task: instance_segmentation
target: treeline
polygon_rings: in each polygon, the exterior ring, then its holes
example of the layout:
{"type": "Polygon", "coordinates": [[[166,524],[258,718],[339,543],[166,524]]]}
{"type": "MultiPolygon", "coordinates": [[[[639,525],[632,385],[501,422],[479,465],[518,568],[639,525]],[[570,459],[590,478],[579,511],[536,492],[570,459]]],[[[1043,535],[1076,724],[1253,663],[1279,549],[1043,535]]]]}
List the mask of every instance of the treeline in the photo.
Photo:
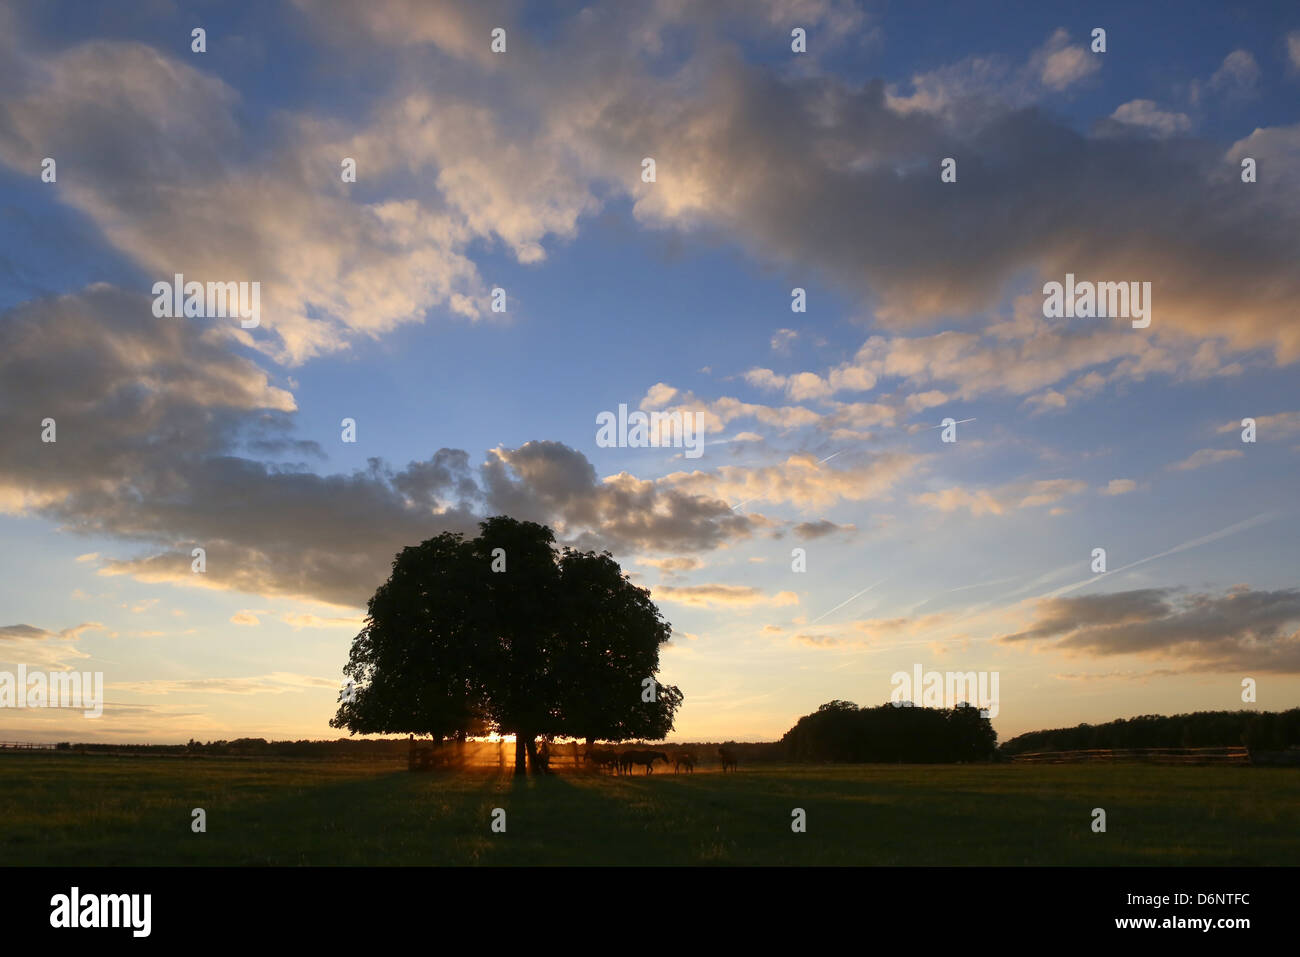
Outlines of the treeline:
{"type": "MultiPolygon", "coordinates": [[[[742,767],[754,764],[771,763],[782,763],[785,759],[784,750],[779,742],[744,742],[726,741],[724,742],[696,742],[667,744],[652,742],[641,746],[648,750],[657,750],[664,751],[672,758],[683,752],[695,755],[698,767],[709,768],[719,764],[720,759],[717,753],[719,747],[726,747],[734,754],[742,767]]],[[[612,745],[617,749],[621,749],[624,745],[612,745]]]]}
{"type": "Polygon", "coordinates": [[[354,739],[279,741],[269,741],[263,738],[241,738],[232,740],[216,740],[205,743],[192,739],[187,744],[163,745],[108,743],[80,743],[62,742],[55,746],[60,751],[74,750],[85,753],[109,753],[167,755],[179,756],[192,755],[231,756],[334,757],[344,756],[406,755],[409,748],[408,739],[354,739]]]}
{"type": "Polygon", "coordinates": [[[801,762],[875,762],[938,763],[991,760],[995,755],[996,735],[988,719],[973,707],[941,709],[884,704],[876,707],[860,708],[852,702],[838,700],[825,703],[815,712],[801,718],[780,741],[786,760],[801,762]]]}
{"type": "Polygon", "coordinates": [[[1029,732],[1017,736],[1000,745],[999,752],[1006,756],[1032,752],[1100,749],[1226,747],[1245,746],[1252,751],[1283,751],[1300,745],[1300,707],[1283,712],[1236,711],[1199,712],[1169,716],[1147,715],[1113,721],[1098,725],[1081,724],[1076,727],[1029,732]]]}
{"type": "MultiPolygon", "coordinates": [[[[385,739],[342,738],[330,740],[269,741],[261,737],[202,742],[192,739],[186,744],[162,745],[107,743],[58,743],[57,750],[90,753],[145,754],[175,756],[226,756],[395,758],[405,762],[411,745],[407,738],[385,739]]],[[[664,751],[671,759],[683,752],[695,754],[698,766],[707,767],[718,763],[717,750],[721,745],[730,748],[742,764],[777,763],[786,760],[784,747],[778,742],[694,742],[667,744],[659,741],[627,741],[623,742],[596,742],[595,748],[620,751],[634,749],[664,751]]],[[[414,743],[421,748],[436,747],[461,756],[470,763],[496,764],[502,749],[496,742],[471,740],[462,743],[416,738],[414,743]]],[[[573,741],[549,741],[553,762],[563,766],[572,765],[573,741]]],[[[505,745],[508,759],[513,764],[513,745],[505,745]]],[[[578,743],[579,756],[585,749],[585,743],[578,743]]]]}

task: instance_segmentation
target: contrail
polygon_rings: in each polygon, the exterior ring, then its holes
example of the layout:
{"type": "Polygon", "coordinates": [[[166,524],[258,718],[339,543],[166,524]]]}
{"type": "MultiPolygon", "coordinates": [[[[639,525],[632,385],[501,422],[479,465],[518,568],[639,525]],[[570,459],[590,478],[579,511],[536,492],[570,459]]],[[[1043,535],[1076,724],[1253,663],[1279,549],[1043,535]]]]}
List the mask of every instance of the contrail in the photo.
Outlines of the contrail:
{"type": "Polygon", "coordinates": [[[1115,574],[1142,564],[1209,543],[1277,517],[1278,512],[1267,512],[1242,521],[1210,534],[1179,544],[1159,553],[1135,561],[1110,571],[1097,573],[1088,579],[1062,587],[1039,597],[1054,597],[1074,590],[1108,575],[1115,574]]]}
{"type": "MultiPolygon", "coordinates": [[[[822,464],[837,456],[848,449],[842,449],[823,459],[818,462],[817,465],[822,464]]],[[[963,420],[956,420],[953,424],[962,424],[977,420],[973,417],[963,420]]],[[[929,430],[945,427],[942,424],[929,427],[929,430]]]]}
{"type": "Polygon", "coordinates": [[[887,579],[882,579],[863,589],[851,597],[820,616],[808,624],[810,626],[828,615],[850,603],[858,597],[882,583],[887,579]]]}
{"type": "MultiPolygon", "coordinates": [[[[968,419],[962,420],[955,420],[953,424],[962,424],[977,420],[973,417],[968,419]]],[[[939,425],[929,427],[929,430],[932,430],[936,428],[944,428],[942,423],[939,425]]]]}
{"type": "MultiPolygon", "coordinates": [[[[1161,552],[1142,558],[1106,573],[1099,573],[1089,578],[1037,596],[1037,599],[1056,597],[1091,583],[1107,575],[1114,574],[1136,566],[1212,542],[1276,518],[1281,513],[1268,511],[1206,535],[1171,547],[1161,552]]],[[[996,599],[990,599],[972,606],[948,623],[949,628],[969,620],[988,608],[997,604],[996,599]]],[[[928,638],[905,640],[873,647],[871,651],[881,651],[909,645],[953,641],[957,638],[928,638]]],[[[962,638],[973,643],[997,641],[997,635],[979,638],[962,638]]],[[[1023,588],[1008,593],[1012,595],[1021,592],[1023,588]]],[[[909,612],[920,606],[914,606],[909,612]]]]}

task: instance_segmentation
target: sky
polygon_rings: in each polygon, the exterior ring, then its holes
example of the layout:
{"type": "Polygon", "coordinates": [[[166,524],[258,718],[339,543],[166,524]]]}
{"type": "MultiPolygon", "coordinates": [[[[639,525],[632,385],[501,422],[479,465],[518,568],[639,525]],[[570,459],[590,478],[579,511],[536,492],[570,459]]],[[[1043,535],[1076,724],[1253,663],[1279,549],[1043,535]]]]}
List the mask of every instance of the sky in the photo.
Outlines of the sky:
{"type": "Polygon", "coordinates": [[[295,0],[250,4],[158,0],[129,4],[0,2],[0,670],[102,672],[103,715],[65,708],[0,709],[0,740],[152,741],[325,737],[365,605],[402,547],[500,513],[551,525],[562,545],[609,550],[673,625],[660,676],[686,693],[671,740],[771,740],[830,699],[881,705],[913,669],[996,674],[998,736],[1142,714],[1300,706],[1300,521],[1295,496],[1300,429],[1300,9],[1290,3],[849,3],[832,0],[588,3],[295,0]],[[261,284],[258,324],[224,316],[157,317],[154,283],[185,280],[261,284]],[[619,408],[693,415],[703,448],[606,446],[596,421],[619,408]],[[1067,279],[1147,289],[1148,317],[1049,317],[1045,285],[1067,279]]]}

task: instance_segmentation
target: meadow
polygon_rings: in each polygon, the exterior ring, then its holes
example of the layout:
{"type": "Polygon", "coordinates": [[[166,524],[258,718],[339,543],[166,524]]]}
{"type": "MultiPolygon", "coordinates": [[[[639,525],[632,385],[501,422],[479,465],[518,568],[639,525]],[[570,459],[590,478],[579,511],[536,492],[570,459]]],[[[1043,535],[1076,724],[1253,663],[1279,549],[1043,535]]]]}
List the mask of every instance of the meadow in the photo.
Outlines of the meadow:
{"type": "Polygon", "coordinates": [[[1293,769],[1132,765],[749,765],[730,775],[712,769],[686,774],[615,776],[575,771],[518,779],[491,768],[413,774],[391,759],[212,758],[125,757],[45,753],[0,755],[0,865],[1292,865],[1300,863],[1300,774],[1293,769]],[[506,833],[490,831],[494,807],[506,810],[506,833]],[[206,834],[191,831],[193,808],[206,810],[206,834]],[[1094,834],[1092,809],[1106,809],[1107,831],[1094,834]],[[806,834],[790,829],[794,808],[806,811],[806,834]]]}

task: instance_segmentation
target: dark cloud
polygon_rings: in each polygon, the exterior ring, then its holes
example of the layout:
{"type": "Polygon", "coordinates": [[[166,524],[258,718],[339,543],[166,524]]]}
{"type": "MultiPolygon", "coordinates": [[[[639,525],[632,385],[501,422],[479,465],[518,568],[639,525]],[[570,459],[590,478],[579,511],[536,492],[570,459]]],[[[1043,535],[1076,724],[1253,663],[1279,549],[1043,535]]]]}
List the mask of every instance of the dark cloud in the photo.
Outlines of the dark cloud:
{"type": "Polygon", "coordinates": [[[1052,648],[1099,657],[1126,654],[1181,660],[1187,671],[1251,671],[1300,674],[1300,588],[1258,592],[1238,585],[1222,594],[1182,594],[1172,589],[1148,589],[1072,598],[1056,597],[1039,602],[1036,623],[1027,630],[1000,638],[1007,643],[1050,640],[1052,648]]]}
{"type": "Polygon", "coordinates": [[[103,573],[360,605],[382,581],[397,550],[445,530],[473,533],[481,517],[499,513],[555,525],[566,542],[616,551],[713,549],[767,525],[759,516],[738,516],[726,503],[658,486],[625,474],[602,483],[583,454],[553,441],[493,451],[477,469],[464,450],[444,449],[397,470],[378,458],[352,474],[323,474],[237,455],[245,445],[304,451],[319,447],[292,437],[294,399],[252,361],[236,353],[216,321],[153,318],[149,298],[98,285],[75,295],[37,300],[0,315],[0,504],[9,512],[38,514],[59,521],[67,531],[106,536],[137,545],[143,554],[104,560],[103,573]],[[201,576],[191,570],[193,547],[205,549],[207,569],[201,576]],[[42,420],[54,418],[57,442],[42,442],[42,420]]]}
{"type": "Polygon", "coordinates": [[[823,537],[839,532],[847,536],[856,533],[856,525],[839,525],[824,518],[815,522],[804,522],[794,526],[793,530],[796,536],[803,539],[811,540],[823,537]]]}

